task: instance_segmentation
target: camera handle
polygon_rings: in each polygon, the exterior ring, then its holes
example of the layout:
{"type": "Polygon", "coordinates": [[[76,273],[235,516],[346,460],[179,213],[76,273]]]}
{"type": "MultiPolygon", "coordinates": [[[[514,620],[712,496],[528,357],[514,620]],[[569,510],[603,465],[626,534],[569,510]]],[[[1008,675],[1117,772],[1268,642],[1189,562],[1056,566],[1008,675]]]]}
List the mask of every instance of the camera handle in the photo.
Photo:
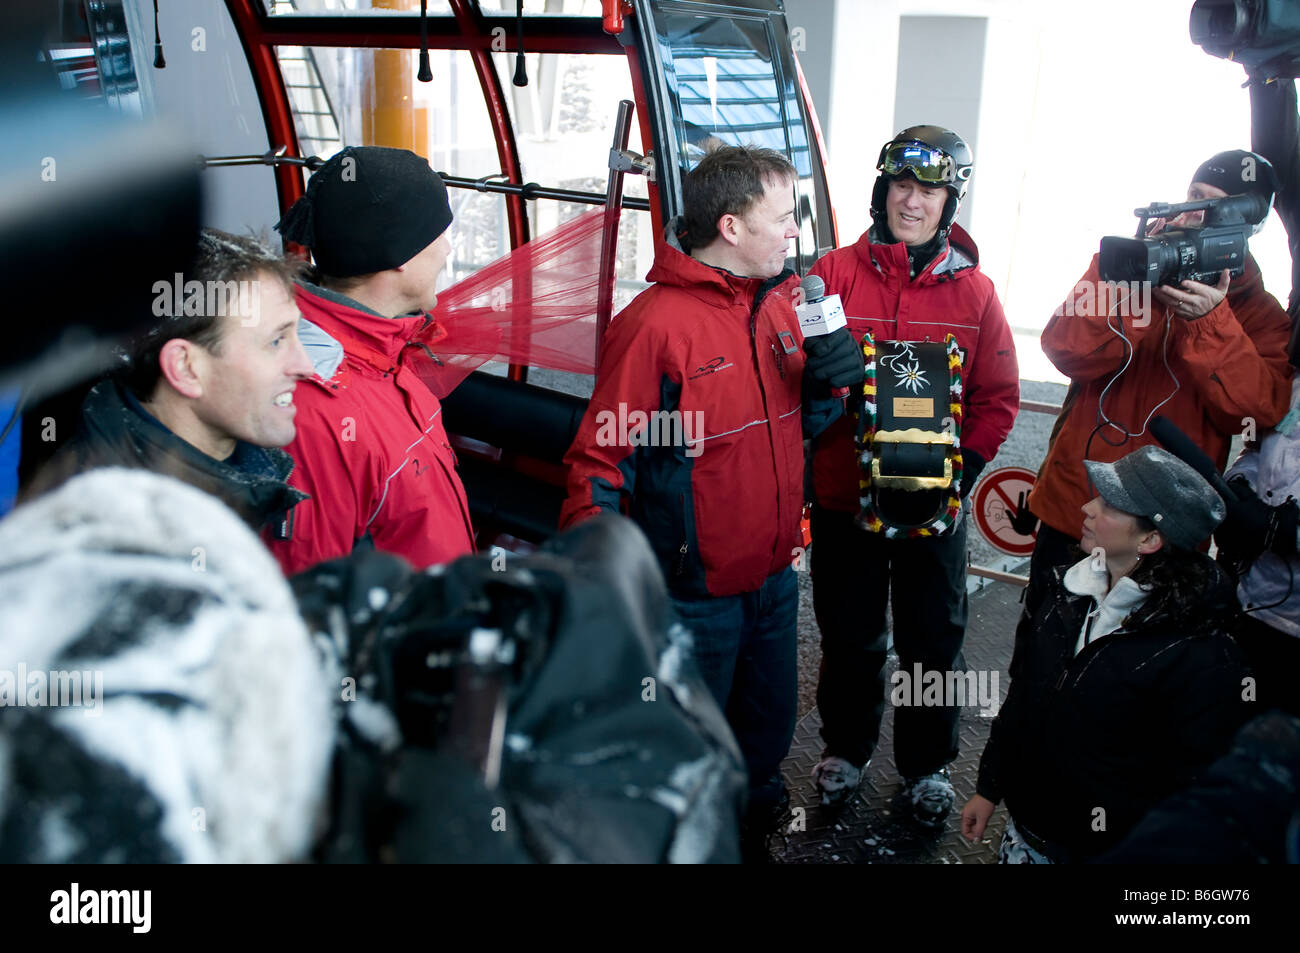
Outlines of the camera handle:
{"type": "Polygon", "coordinates": [[[1223,199],[1205,199],[1190,202],[1176,203],[1154,202],[1145,207],[1135,209],[1134,213],[1139,219],[1139,224],[1135,235],[1136,239],[1143,239],[1147,237],[1146,233],[1149,219],[1156,218],[1169,219],[1185,212],[1214,208],[1223,199]]]}
{"type": "Polygon", "coordinates": [[[1177,203],[1154,202],[1145,207],[1135,209],[1134,214],[1140,219],[1135,238],[1144,240],[1149,218],[1171,218],[1186,212],[1206,210],[1204,226],[1211,227],[1241,224],[1256,225],[1264,220],[1271,208],[1271,199],[1266,203],[1255,193],[1237,195],[1177,203]]]}

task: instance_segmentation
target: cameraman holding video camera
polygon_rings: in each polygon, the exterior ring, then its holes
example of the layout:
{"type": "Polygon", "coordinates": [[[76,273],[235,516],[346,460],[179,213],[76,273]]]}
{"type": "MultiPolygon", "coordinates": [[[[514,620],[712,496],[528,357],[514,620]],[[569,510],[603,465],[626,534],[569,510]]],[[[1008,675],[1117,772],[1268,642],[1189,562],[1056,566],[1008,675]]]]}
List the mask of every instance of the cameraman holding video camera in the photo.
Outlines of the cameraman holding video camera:
{"type": "MultiPolygon", "coordinates": [[[[1071,301],[1057,310],[1040,337],[1044,352],[1071,383],[1028,505],[1040,522],[1025,601],[1026,617],[1032,617],[1056,567],[1068,565],[1078,541],[1081,508],[1092,496],[1083,461],[1112,462],[1155,440],[1148,427],[1156,413],[1172,421],[1221,468],[1226,464],[1230,440],[1253,420],[1258,429],[1274,425],[1287,413],[1291,371],[1287,356],[1289,324],[1286,312],[1265,289],[1257,263],[1246,253],[1242,274],[1230,280],[1226,268],[1215,285],[1191,280],[1152,289],[1155,306],[1133,308],[1123,296],[1130,294],[1125,282],[1104,282],[1097,255],[1072,294],[1096,307],[1079,308],[1071,301]]],[[[1269,162],[1254,153],[1231,151],[1214,155],[1197,168],[1187,193],[1190,201],[1253,193],[1270,205],[1275,183],[1269,162]]],[[[1166,222],[1157,219],[1147,233],[1150,238],[1167,229],[1200,229],[1205,212],[1192,211],[1166,222]]]]}

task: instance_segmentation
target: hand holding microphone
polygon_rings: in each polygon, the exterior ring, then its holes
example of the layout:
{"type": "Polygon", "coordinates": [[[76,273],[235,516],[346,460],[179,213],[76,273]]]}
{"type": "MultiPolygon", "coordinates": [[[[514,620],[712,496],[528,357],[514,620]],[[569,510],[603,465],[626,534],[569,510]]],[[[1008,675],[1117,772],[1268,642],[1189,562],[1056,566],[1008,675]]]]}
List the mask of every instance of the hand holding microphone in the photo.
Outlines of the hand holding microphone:
{"type": "Polygon", "coordinates": [[[826,296],[824,281],[816,275],[808,275],[802,282],[804,302],[796,311],[804,338],[803,346],[806,357],[804,372],[805,382],[814,386],[816,392],[828,392],[835,397],[845,397],[865,380],[865,371],[861,349],[847,328],[842,306],[837,295],[826,296]]]}

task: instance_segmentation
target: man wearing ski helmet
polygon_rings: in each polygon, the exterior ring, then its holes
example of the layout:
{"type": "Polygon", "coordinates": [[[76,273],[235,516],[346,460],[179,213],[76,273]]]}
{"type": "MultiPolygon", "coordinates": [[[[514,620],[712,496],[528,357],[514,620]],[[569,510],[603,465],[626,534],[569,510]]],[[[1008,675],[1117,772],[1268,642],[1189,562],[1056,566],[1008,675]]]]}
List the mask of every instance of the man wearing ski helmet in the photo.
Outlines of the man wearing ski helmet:
{"type": "MultiPolygon", "coordinates": [[[[903,130],[881,149],[871,204],[872,226],[854,245],[830,252],[811,269],[825,281],[827,292],[841,296],[850,329],[858,340],[869,331],[874,341],[942,342],[954,334],[962,356],[962,418],[960,444],[964,465],[959,490],[963,499],[1010,431],[1019,402],[1018,369],[1012,335],[991,280],[979,270],[976,245],[955,219],[973,171],[972,151],[954,131],[923,124],[903,130]]],[[[823,653],[817,700],[823,722],[824,755],[813,774],[825,804],[844,801],[853,793],[874,750],[883,714],[887,644],[886,607],[892,604],[894,644],[903,672],[934,672],[946,683],[963,641],[967,615],[965,580],[967,528],[962,513],[945,533],[895,538],[860,528],[854,518],[859,509],[859,468],[853,441],[854,421],[847,414],[818,438],[813,459],[813,594],[823,653]]],[[[896,708],[895,758],[915,820],[927,827],[941,827],[954,801],[946,765],[958,755],[956,699],[944,698],[944,704],[896,708]]]]}

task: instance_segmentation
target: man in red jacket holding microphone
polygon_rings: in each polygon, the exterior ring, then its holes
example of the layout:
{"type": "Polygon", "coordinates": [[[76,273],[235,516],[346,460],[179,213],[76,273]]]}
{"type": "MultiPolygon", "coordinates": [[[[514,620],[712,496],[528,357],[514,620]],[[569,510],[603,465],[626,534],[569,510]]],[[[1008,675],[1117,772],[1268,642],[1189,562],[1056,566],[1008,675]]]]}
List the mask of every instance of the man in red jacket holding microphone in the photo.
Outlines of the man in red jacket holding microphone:
{"type": "Polygon", "coordinates": [[[862,360],[846,328],[808,341],[806,356],[792,298],[799,282],[785,264],[791,238],[797,236],[793,168],[784,156],[766,148],[720,147],[706,155],[684,179],[682,219],[672,224],[670,241],[659,244],[648,279],[654,283],[617,316],[606,334],[595,391],[569,454],[568,497],[560,521],[566,526],[602,512],[626,512],[646,532],[663,570],[677,615],[693,636],[695,660],[735,734],[750,775],[750,805],[742,848],[749,859],[762,860],[766,837],[786,797],[779,766],[792,741],[797,702],[796,657],[797,585],[792,565],[800,558],[805,426],[815,433],[841,402],[830,397],[830,389],[862,382],[862,360]]]}

